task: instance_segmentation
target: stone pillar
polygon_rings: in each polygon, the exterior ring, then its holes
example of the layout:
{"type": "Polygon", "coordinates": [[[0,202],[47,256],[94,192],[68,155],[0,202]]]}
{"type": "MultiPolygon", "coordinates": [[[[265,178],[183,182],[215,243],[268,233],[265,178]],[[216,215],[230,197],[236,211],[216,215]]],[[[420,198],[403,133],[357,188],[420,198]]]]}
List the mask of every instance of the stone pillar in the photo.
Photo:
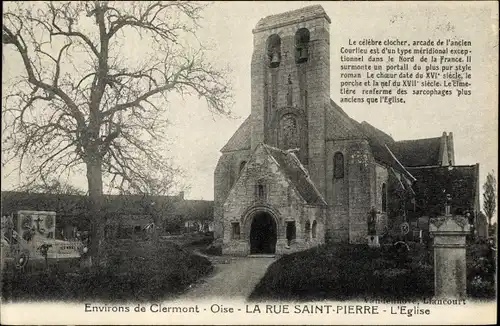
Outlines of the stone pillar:
{"type": "Polygon", "coordinates": [[[466,218],[462,216],[454,216],[449,215],[430,219],[429,230],[434,239],[433,243],[434,257],[434,272],[435,298],[458,298],[466,296],[466,236],[470,230],[470,225],[466,218]]]}

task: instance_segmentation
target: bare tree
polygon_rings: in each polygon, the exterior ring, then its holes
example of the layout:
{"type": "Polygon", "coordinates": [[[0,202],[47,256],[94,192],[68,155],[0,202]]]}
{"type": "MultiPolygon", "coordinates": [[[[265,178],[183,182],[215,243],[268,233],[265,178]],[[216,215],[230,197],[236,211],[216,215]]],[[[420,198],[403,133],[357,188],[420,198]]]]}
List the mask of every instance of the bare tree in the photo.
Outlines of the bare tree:
{"type": "Polygon", "coordinates": [[[104,229],[100,218],[104,180],[112,187],[132,185],[137,176],[149,166],[159,166],[163,163],[162,140],[167,122],[168,94],[195,95],[206,100],[210,111],[220,114],[229,114],[227,106],[231,101],[231,92],[224,70],[216,68],[205,60],[205,47],[196,42],[196,33],[204,4],[184,2],[119,2],[93,1],[88,2],[21,2],[4,4],[2,39],[4,51],[12,49],[18,54],[3,57],[6,64],[11,60],[19,59],[24,70],[5,93],[2,110],[3,147],[4,163],[13,159],[19,161],[19,170],[29,177],[28,184],[41,175],[55,175],[83,166],[87,177],[93,240],[91,253],[97,260],[104,229]]]}
{"type": "Polygon", "coordinates": [[[27,192],[38,193],[50,194],[55,195],[78,195],[82,196],[86,193],[81,189],[76,187],[66,182],[53,178],[46,180],[45,178],[40,181],[42,182],[34,183],[28,185],[24,185],[19,188],[19,190],[27,192]]]}
{"type": "Polygon", "coordinates": [[[486,181],[483,186],[484,193],[483,194],[483,207],[488,220],[489,225],[490,225],[496,209],[496,179],[493,171],[487,174],[486,181]]]}

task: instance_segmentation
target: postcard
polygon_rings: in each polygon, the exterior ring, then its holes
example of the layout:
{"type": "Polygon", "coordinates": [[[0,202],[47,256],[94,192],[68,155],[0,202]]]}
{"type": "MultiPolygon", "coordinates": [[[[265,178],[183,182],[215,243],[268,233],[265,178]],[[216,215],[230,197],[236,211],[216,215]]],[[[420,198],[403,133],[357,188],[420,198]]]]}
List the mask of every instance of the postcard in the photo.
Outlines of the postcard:
{"type": "Polygon", "coordinates": [[[24,2],[3,3],[2,56],[2,234],[1,324],[235,324],[335,324],[496,324],[498,111],[498,4],[492,1],[374,2],[212,2],[164,1],[24,2]]]}

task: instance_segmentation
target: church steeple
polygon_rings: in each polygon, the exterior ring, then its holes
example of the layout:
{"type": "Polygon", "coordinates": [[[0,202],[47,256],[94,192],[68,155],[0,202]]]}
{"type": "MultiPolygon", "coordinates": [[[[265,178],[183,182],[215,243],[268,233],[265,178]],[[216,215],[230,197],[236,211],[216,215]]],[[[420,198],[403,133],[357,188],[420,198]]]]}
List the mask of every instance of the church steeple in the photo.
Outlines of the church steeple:
{"type": "Polygon", "coordinates": [[[321,6],[315,5],[261,19],[254,30],[254,48],[251,67],[252,103],[252,150],[261,142],[283,149],[300,148],[297,154],[302,163],[313,169],[312,174],[324,175],[324,154],[325,140],[324,131],[325,107],[329,105],[330,95],[329,25],[330,19],[321,6]]]}

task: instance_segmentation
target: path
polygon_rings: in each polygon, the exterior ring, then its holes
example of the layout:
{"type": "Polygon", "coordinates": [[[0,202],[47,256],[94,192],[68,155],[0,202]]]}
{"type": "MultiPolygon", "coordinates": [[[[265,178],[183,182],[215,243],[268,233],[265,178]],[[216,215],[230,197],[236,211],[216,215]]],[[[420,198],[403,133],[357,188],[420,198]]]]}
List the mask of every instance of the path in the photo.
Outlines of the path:
{"type": "Polygon", "coordinates": [[[241,299],[246,300],[265,273],[270,264],[275,261],[275,257],[260,257],[256,258],[250,257],[219,257],[211,259],[214,264],[214,270],[212,274],[205,279],[196,284],[183,295],[181,299],[208,299],[212,298],[235,299],[241,299]]]}

